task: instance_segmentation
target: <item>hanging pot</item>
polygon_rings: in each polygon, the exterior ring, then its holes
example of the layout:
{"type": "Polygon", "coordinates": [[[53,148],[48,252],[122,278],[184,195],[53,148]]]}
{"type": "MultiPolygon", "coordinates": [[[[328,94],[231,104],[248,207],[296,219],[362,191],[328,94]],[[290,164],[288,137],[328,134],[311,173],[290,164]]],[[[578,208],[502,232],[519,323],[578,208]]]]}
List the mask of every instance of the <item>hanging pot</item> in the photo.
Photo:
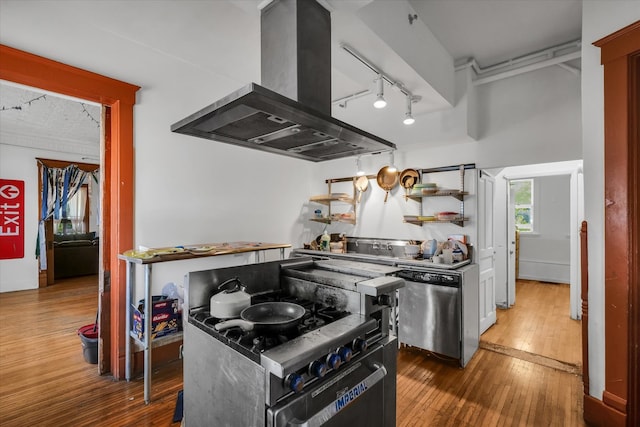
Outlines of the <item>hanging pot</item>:
{"type": "Polygon", "coordinates": [[[245,292],[245,287],[240,281],[237,276],[224,282],[218,286],[219,292],[213,295],[210,299],[210,315],[216,318],[223,319],[234,318],[239,317],[243,310],[251,305],[251,296],[245,292]]]}
{"type": "Polygon", "coordinates": [[[355,186],[358,191],[358,195],[357,202],[360,203],[361,199],[362,193],[366,191],[368,187],[369,179],[365,176],[361,176],[356,179],[355,186]]]}
{"type": "Polygon", "coordinates": [[[400,184],[405,190],[406,195],[408,195],[413,186],[418,183],[420,179],[418,171],[414,169],[405,169],[400,175],[399,182],[400,180],[400,184]]]}
{"type": "Polygon", "coordinates": [[[380,188],[381,188],[386,192],[384,200],[385,204],[388,198],[388,194],[398,183],[398,171],[389,171],[389,166],[385,166],[378,171],[377,178],[377,182],[380,188]]]}

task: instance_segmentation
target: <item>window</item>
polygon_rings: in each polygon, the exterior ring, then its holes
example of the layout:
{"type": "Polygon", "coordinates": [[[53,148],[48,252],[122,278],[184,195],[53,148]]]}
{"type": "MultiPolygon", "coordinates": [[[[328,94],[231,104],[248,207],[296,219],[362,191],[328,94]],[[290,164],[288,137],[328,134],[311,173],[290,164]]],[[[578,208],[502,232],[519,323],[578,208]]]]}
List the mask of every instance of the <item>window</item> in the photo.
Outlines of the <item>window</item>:
{"type": "Polygon", "coordinates": [[[513,192],[515,203],[515,219],[516,229],[521,232],[534,232],[534,184],[533,179],[522,179],[520,180],[512,180],[510,183],[513,192]]]}
{"type": "Polygon", "coordinates": [[[85,233],[89,231],[89,208],[88,204],[89,194],[89,189],[87,184],[83,184],[74,196],[68,201],[66,209],[66,217],[59,220],[54,220],[54,228],[57,234],[66,234],[85,233]]]}

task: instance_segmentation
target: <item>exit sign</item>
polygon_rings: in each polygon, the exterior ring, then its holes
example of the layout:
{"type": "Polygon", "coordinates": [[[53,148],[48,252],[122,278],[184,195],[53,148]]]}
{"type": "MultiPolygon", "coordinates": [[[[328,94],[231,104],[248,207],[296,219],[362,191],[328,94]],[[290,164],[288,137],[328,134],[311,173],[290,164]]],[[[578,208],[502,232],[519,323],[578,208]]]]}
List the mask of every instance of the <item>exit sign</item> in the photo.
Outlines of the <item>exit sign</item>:
{"type": "Polygon", "coordinates": [[[12,259],[24,257],[24,181],[0,179],[0,259],[12,259]]]}

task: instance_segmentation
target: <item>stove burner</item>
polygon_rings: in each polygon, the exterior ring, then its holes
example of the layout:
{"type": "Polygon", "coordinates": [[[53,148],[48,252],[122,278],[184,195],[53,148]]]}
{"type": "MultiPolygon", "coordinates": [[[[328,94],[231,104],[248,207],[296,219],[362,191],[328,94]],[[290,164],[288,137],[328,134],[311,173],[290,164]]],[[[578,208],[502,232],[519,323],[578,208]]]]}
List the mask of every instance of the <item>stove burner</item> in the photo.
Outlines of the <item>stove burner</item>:
{"type": "Polygon", "coordinates": [[[298,327],[287,331],[274,334],[263,333],[258,336],[255,331],[245,331],[238,327],[234,327],[221,331],[214,330],[214,325],[224,320],[216,318],[211,316],[208,307],[195,308],[190,311],[189,321],[205,332],[240,352],[251,359],[259,363],[261,353],[269,349],[293,339],[303,334],[321,327],[350,314],[350,313],[331,306],[326,306],[310,301],[287,295],[283,295],[279,292],[252,297],[252,304],[275,301],[289,302],[297,304],[305,308],[305,314],[298,327]]]}
{"type": "Polygon", "coordinates": [[[321,327],[322,326],[327,323],[326,322],[326,321],[322,319],[315,316],[313,316],[303,320],[303,322],[304,326],[309,328],[310,330],[321,327]]]}

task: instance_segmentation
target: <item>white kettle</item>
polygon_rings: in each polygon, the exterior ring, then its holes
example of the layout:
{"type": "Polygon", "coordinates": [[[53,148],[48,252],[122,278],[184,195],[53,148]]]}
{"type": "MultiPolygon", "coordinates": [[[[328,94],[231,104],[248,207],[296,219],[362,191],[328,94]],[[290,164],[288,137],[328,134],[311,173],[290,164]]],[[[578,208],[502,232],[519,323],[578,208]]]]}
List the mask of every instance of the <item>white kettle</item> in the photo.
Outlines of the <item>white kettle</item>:
{"type": "Polygon", "coordinates": [[[213,295],[210,300],[210,312],[211,316],[221,319],[225,319],[239,317],[242,310],[251,305],[251,296],[245,292],[245,287],[240,281],[237,276],[225,281],[218,286],[219,292],[213,295]]]}

